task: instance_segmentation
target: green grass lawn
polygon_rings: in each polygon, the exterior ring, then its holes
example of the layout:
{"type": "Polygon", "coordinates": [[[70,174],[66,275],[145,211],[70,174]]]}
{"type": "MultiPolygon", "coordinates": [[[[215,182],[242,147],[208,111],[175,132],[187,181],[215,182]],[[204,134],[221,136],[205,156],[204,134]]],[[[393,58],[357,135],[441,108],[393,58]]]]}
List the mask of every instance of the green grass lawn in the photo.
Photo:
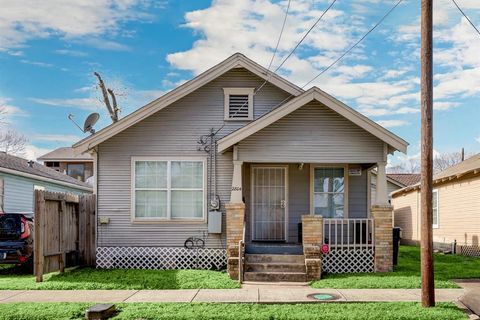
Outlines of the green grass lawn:
{"type": "MultiPolygon", "coordinates": [[[[393,273],[344,274],[339,274],[325,275],[324,279],[312,283],[311,286],[315,288],[337,288],[341,289],[346,288],[420,288],[421,284],[420,275],[420,252],[418,247],[408,246],[401,246],[400,249],[398,265],[394,269],[393,273]]],[[[480,278],[480,258],[468,257],[457,255],[434,254],[435,286],[438,288],[457,288],[458,286],[450,280],[452,279],[469,278],[480,278]]]]}
{"type": "Polygon", "coordinates": [[[58,273],[52,273],[44,276],[44,282],[36,284],[34,275],[26,274],[22,274],[21,271],[15,268],[11,269],[2,268],[0,271],[0,290],[11,289],[25,290],[28,289],[49,289],[53,290],[70,289],[194,289],[199,288],[220,289],[239,288],[240,286],[237,281],[231,280],[225,272],[212,271],[206,270],[151,270],[117,269],[105,270],[101,269],[85,268],[71,269],[62,274],[58,273]]]}
{"type": "MultiPolygon", "coordinates": [[[[156,303],[144,303],[118,304],[117,309],[121,310],[114,319],[144,320],[153,319],[230,319],[234,320],[253,319],[259,320],[290,319],[309,319],[350,320],[375,319],[379,320],[388,319],[416,319],[421,320],[432,319],[467,319],[466,315],[454,305],[449,303],[439,303],[437,307],[425,309],[417,303],[327,303],[305,304],[219,304],[197,303],[193,304],[175,303],[164,304],[156,303]]],[[[93,304],[79,303],[16,303],[12,304],[0,304],[0,320],[24,319],[28,320],[39,319],[84,319],[84,311],[93,304]]]]}

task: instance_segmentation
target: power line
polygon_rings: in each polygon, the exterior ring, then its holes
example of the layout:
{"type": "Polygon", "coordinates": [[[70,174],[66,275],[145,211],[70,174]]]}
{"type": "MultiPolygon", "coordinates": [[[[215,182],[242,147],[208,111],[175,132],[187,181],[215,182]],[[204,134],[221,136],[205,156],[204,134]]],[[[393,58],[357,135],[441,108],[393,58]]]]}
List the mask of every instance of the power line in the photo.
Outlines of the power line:
{"type": "MultiPolygon", "coordinates": [[[[270,71],[271,66],[273,62],[280,43],[284,30],[289,12],[290,4],[291,4],[291,0],[289,0],[287,6],[284,18],[279,36],[271,59],[268,67],[268,71],[270,71]]],[[[263,87],[269,80],[271,76],[270,72],[265,80],[262,84],[254,93],[255,94],[260,91],[263,87]]],[[[248,101],[238,108],[238,110],[232,115],[234,116],[237,114],[247,105],[248,101]]],[[[214,135],[215,135],[221,130],[225,127],[225,120],[223,124],[218,130],[215,131],[214,135]]]]}
{"type": "Polygon", "coordinates": [[[337,63],[345,56],[350,52],[359,44],[372,32],[390,15],[393,10],[399,6],[399,4],[404,0],[399,0],[389,11],[384,14],[380,20],[364,35],[353,45],[332,63],[324,69],[312,79],[305,84],[302,88],[303,89],[304,88],[326,72],[337,63]]]}
{"type": "Polygon", "coordinates": [[[269,64],[267,69],[270,70],[271,66],[273,62],[277,51],[282,37],[288,15],[291,2],[291,0],[289,0],[283,22],[281,29],[276,45],[275,49],[269,64]]]}
{"type": "Polygon", "coordinates": [[[325,15],[331,8],[335,3],[338,0],[333,0],[331,3],[315,22],[304,35],[301,39],[293,49],[275,70],[274,72],[277,72],[290,57],[296,50],[305,39],[308,35],[315,27],[321,20],[325,15]]]}
{"type": "Polygon", "coordinates": [[[468,17],[460,7],[455,0],[452,0],[455,5],[460,12],[467,20],[470,24],[476,31],[480,36],[480,32],[479,30],[468,17]]]}
{"type": "MultiPolygon", "coordinates": [[[[309,34],[322,19],[335,3],[338,0],[333,0],[328,7],[324,10],[320,16],[304,35],[296,45],[277,67],[272,73],[276,73],[284,64],[301,44],[309,34]]],[[[268,72],[272,64],[280,42],[283,32],[287,18],[291,1],[289,0],[285,16],[279,38],[272,58],[268,67],[268,72]]],[[[270,80],[271,74],[269,74],[266,80],[261,84],[257,90],[255,90],[254,95],[258,93],[270,80]]],[[[234,116],[244,108],[247,103],[246,101],[235,113],[234,116]]],[[[215,132],[218,132],[226,125],[223,125],[220,129],[215,132]]]]}

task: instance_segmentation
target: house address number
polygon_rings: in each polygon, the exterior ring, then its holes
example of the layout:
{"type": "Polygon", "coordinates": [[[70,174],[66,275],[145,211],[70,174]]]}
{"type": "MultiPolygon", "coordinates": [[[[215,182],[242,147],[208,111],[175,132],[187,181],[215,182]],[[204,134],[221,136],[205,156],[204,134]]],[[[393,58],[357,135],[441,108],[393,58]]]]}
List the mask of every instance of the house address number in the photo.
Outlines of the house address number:
{"type": "Polygon", "coordinates": [[[231,190],[232,191],[241,191],[242,189],[242,187],[233,186],[231,190]]]}

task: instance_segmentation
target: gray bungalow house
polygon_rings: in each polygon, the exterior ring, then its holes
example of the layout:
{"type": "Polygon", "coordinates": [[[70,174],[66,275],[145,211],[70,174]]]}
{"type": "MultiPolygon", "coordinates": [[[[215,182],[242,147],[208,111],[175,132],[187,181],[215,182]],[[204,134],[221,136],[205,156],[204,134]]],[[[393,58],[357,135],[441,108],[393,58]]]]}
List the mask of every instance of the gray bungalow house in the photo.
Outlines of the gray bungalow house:
{"type": "Polygon", "coordinates": [[[77,153],[91,153],[96,163],[98,220],[97,261],[99,267],[171,268],[218,267],[226,264],[233,279],[302,281],[320,277],[321,272],[391,271],[391,208],[388,204],[386,169],[387,155],[396,151],[405,152],[408,144],[402,139],[316,87],[306,91],[238,53],[113,124],[80,141],[73,146],[77,153]],[[377,167],[377,190],[375,199],[370,197],[368,171],[377,167]]]}

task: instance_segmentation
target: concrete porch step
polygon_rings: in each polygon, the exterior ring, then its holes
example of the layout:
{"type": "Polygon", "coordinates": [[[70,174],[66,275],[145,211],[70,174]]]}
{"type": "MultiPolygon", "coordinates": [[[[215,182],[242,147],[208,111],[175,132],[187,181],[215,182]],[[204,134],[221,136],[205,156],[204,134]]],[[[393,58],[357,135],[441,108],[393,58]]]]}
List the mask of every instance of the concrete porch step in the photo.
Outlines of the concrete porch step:
{"type": "Polygon", "coordinates": [[[248,254],[276,254],[299,255],[303,255],[303,249],[302,245],[294,244],[289,244],[281,243],[283,244],[274,243],[270,244],[266,243],[247,243],[244,251],[248,254]]]}
{"type": "Polygon", "coordinates": [[[306,282],[306,273],[302,272],[244,272],[244,280],[247,281],[272,282],[306,282]]]}
{"type": "Polygon", "coordinates": [[[245,260],[247,264],[252,263],[285,263],[304,264],[304,255],[296,255],[276,254],[245,254],[245,260]]]}
{"type": "Polygon", "coordinates": [[[246,263],[245,267],[245,271],[248,272],[301,272],[305,273],[306,272],[304,263],[298,263],[271,262],[267,263],[246,263]]]}

